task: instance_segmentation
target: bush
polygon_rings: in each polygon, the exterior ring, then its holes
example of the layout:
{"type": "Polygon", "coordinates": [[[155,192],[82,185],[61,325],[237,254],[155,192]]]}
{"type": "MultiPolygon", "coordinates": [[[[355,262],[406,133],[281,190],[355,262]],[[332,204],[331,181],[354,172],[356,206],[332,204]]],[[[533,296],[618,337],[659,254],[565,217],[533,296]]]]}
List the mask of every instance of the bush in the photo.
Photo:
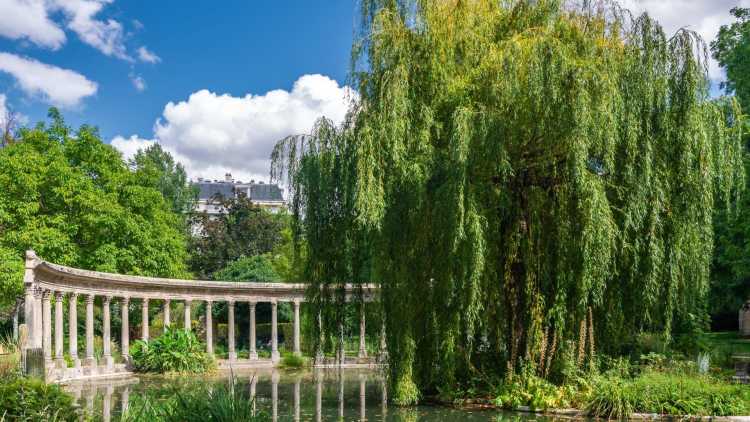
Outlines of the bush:
{"type": "Polygon", "coordinates": [[[254,411],[254,399],[245,388],[241,388],[232,377],[227,385],[211,388],[205,385],[187,393],[177,391],[166,402],[154,403],[146,401],[138,406],[131,406],[129,410],[122,418],[121,422],[137,421],[170,422],[256,422],[272,420],[267,413],[254,411]]]}
{"type": "Polygon", "coordinates": [[[305,366],[307,362],[305,358],[301,356],[297,355],[293,353],[286,353],[282,358],[280,364],[282,367],[291,368],[301,368],[305,366]]]}
{"type": "Polygon", "coordinates": [[[0,420],[39,421],[77,421],[79,417],[73,398],[56,385],[49,385],[38,379],[16,377],[4,379],[0,386],[0,420]]]}
{"type": "Polygon", "coordinates": [[[659,372],[648,370],[633,379],[624,379],[617,377],[602,377],[597,380],[586,407],[593,416],[624,418],[633,413],[652,413],[668,415],[721,416],[744,415],[750,413],[750,389],[740,385],[729,384],[724,381],[708,376],[692,375],[682,372],[659,372]]]}
{"type": "Polygon", "coordinates": [[[215,365],[213,358],[207,353],[205,344],[199,341],[194,333],[177,328],[168,328],[162,335],[147,342],[140,340],[136,342],[132,351],[133,364],[135,372],[155,372],[159,373],[172,372],[186,372],[201,373],[213,369],[215,365]]]}

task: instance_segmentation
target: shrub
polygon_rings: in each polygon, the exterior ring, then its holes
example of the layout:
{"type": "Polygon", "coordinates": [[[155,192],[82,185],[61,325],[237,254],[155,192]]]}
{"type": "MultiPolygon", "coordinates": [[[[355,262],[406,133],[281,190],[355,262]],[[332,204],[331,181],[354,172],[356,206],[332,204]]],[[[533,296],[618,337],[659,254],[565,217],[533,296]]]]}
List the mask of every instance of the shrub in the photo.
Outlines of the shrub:
{"type": "Polygon", "coordinates": [[[232,376],[228,384],[212,388],[205,385],[189,392],[176,391],[167,401],[158,403],[146,401],[138,406],[131,406],[129,410],[122,418],[122,422],[136,421],[171,422],[256,422],[272,420],[267,413],[254,411],[254,399],[245,388],[241,388],[232,376]]]}
{"type": "Polygon", "coordinates": [[[46,384],[40,379],[16,377],[4,379],[0,386],[0,420],[39,421],[77,421],[79,417],[74,402],[73,397],[64,392],[59,386],[46,384]]]}
{"type": "Polygon", "coordinates": [[[682,372],[659,372],[648,370],[634,379],[625,379],[617,377],[602,377],[597,380],[586,407],[591,415],[610,418],[625,418],[633,412],[688,416],[721,416],[744,415],[750,413],[750,389],[743,386],[730,384],[709,376],[692,375],[682,372]]]}
{"type": "Polygon", "coordinates": [[[194,333],[176,328],[168,328],[162,335],[147,342],[140,340],[135,343],[132,354],[134,370],[138,372],[155,372],[159,373],[172,372],[188,372],[201,373],[213,369],[215,363],[212,357],[207,353],[205,344],[199,341],[194,333]]]}
{"type": "Polygon", "coordinates": [[[18,342],[10,336],[0,338],[0,380],[18,375],[20,367],[20,360],[21,354],[18,342]]]}
{"type": "Polygon", "coordinates": [[[293,353],[286,353],[282,358],[280,363],[282,367],[291,368],[301,368],[305,366],[307,362],[305,358],[301,356],[297,355],[293,353]]]}

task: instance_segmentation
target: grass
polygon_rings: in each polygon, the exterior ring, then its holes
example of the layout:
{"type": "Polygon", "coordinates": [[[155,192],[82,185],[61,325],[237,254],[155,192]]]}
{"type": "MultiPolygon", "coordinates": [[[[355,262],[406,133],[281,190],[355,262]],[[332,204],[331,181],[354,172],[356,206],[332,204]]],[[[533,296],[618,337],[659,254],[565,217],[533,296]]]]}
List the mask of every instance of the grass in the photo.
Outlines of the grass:
{"type": "Polygon", "coordinates": [[[307,364],[307,360],[305,357],[292,353],[285,353],[282,357],[280,364],[281,367],[293,369],[297,369],[305,367],[307,364]]]}
{"type": "Polygon", "coordinates": [[[18,342],[10,336],[7,336],[0,338],[0,379],[9,377],[17,374],[20,368],[20,364],[21,354],[18,342]]]}
{"type": "Polygon", "coordinates": [[[730,384],[723,380],[706,375],[655,372],[648,371],[629,380],[617,377],[603,377],[596,380],[585,408],[592,415],[601,417],[623,419],[634,413],[651,413],[667,415],[716,416],[750,415],[750,389],[746,386],[730,384]]]}

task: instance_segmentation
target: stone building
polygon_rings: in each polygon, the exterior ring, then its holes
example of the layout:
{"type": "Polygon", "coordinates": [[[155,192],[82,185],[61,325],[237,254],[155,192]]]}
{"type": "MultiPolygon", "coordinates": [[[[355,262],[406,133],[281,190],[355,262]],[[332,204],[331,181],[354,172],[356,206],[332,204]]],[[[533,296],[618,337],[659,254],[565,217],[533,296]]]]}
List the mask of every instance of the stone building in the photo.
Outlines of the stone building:
{"type": "Polygon", "coordinates": [[[198,201],[196,207],[196,212],[205,212],[210,215],[216,215],[222,212],[221,207],[217,201],[218,197],[231,198],[244,195],[251,200],[254,204],[263,208],[273,213],[277,213],[285,208],[285,202],[282,190],[277,184],[268,184],[261,181],[257,182],[253,180],[247,183],[240,181],[234,180],[231,174],[227,173],[224,180],[211,180],[200,178],[192,184],[198,188],[198,201]]]}

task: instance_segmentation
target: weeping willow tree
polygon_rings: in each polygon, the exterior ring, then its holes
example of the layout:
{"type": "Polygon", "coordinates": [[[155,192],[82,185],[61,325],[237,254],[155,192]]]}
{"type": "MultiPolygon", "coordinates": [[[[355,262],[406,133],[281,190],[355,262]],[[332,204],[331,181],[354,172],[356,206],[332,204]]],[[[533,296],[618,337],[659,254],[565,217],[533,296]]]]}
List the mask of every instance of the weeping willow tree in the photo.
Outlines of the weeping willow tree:
{"type": "Polygon", "coordinates": [[[709,100],[705,46],[696,34],[684,29],[669,37],[647,14],[636,18],[612,3],[572,6],[559,1],[435,0],[363,0],[361,29],[353,50],[353,78],[359,91],[348,118],[340,127],[322,119],[310,134],[281,140],[273,153],[275,179],[288,178],[298,238],[307,250],[307,276],[312,285],[310,290],[326,330],[335,329],[341,318],[339,284],[376,282],[381,286],[394,400],[411,404],[424,392],[466,381],[479,374],[507,375],[529,365],[544,377],[570,344],[579,363],[595,352],[619,354],[622,344],[644,330],[672,334],[676,323],[704,314],[712,246],[712,212],[717,202],[726,203],[743,183],[740,113],[735,103],[709,100]]]}

